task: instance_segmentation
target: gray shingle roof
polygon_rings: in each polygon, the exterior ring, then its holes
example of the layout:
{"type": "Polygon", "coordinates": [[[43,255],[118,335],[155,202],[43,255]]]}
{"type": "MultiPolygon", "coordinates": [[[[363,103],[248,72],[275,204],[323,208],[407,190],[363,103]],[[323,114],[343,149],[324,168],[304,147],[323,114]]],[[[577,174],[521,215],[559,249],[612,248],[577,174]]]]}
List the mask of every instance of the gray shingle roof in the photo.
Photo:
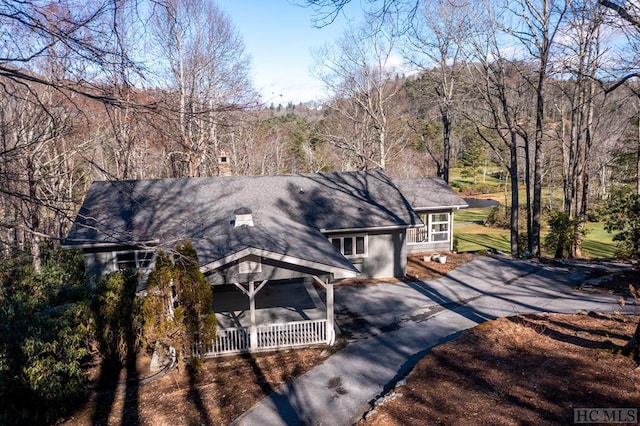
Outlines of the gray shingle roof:
{"type": "Polygon", "coordinates": [[[124,181],[101,181],[93,183],[65,243],[70,246],[155,242],[162,246],[173,247],[178,240],[191,239],[197,251],[202,265],[218,260],[245,247],[253,247],[284,254],[294,254],[299,258],[344,268],[348,262],[319,231],[411,226],[420,222],[411,206],[387,176],[381,171],[268,176],[194,178],[124,181]],[[255,226],[234,228],[232,224],[235,210],[243,207],[251,209],[255,226]]]}
{"type": "Polygon", "coordinates": [[[425,210],[449,207],[454,208],[466,208],[468,205],[465,200],[455,193],[449,185],[442,179],[435,177],[420,177],[422,178],[400,179],[393,179],[393,182],[404,195],[406,199],[410,202],[413,208],[417,210],[425,210]]]}

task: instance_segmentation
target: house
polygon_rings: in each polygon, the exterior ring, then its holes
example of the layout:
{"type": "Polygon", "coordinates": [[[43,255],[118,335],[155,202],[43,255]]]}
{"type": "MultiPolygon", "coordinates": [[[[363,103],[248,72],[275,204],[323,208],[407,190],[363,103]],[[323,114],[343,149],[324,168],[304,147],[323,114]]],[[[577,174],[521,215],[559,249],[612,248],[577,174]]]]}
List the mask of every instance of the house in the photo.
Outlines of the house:
{"type": "Polygon", "coordinates": [[[407,230],[406,242],[408,253],[453,251],[453,230],[454,212],[459,209],[468,207],[466,201],[455,193],[445,181],[439,178],[431,177],[423,177],[407,179],[393,179],[394,183],[407,199],[421,219],[422,225],[407,230]]]}
{"type": "MultiPolygon", "coordinates": [[[[219,337],[207,353],[212,354],[265,349],[333,341],[333,281],[346,278],[403,276],[406,270],[407,238],[413,230],[424,226],[413,206],[420,207],[425,212],[428,224],[443,232],[436,214],[446,214],[462,205],[451,190],[426,180],[421,182],[435,194],[448,197],[442,202],[426,201],[429,197],[416,188],[411,200],[404,196],[393,181],[381,171],[268,176],[223,177],[93,182],[63,246],[83,249],[88,286],[94,286],[100,275],[132,267],[140,269],[144,276],[152,269],[157,249],[171,251],[179,241],[190,240],[197,253],[202,272],[217,293],[215,298],[228,304],[219,305],[219,337]],[[317,287],[326,289],[324,299],[315,296],[314,306],[325,305],[321,319],[303,311],[299,322],[290,317],[291,309],[280,309],[280,315],[260,315],[261,297],[267,301],[267,288],[279,306],[286,303],[285,291],[295,282],[313,296],[317,287]],[[456,203],[448,208],[444,203],[452,200],[456,203]]],[[[445,241],[439,237],[431,237],[440,244],[445,241]]],[[[144,293],[143,280],[139,291],[144,293]]]]}

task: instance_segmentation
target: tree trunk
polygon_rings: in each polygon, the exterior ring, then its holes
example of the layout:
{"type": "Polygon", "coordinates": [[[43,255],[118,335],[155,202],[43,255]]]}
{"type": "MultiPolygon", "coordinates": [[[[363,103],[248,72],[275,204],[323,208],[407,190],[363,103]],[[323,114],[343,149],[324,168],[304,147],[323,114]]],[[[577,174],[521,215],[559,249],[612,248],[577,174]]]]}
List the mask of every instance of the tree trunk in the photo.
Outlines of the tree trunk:
{"type": "Polygon", "coordinates": [[[451,134],[451,121],[447,107],[441,107],[441,115],[443,127],[443,148],[442,177],[447,183],[449,182],[450,162],[450,158],[451,144],[450,140],[451,134]]]}
{"type": "Polygon", "coordinates": [[[531,254],[533,251],[532,217],[531,202],[531,168],[530,145],[530,141],[528,137],[524,140],[525,158],[525,180],[526,196],[526,200],[527,224],[526,222],[527,230],[527,249],[531,254]]]}
{"type": "Polygon", "coordinates": [[[515,132],[511,132],[510,157],[510,165],[509,170],[511,181],[511,203],[510,234],[511,252],[512,256],[519,256],[519,247],[518,210],[519,199],[518,178],[518,169],[517,146],[517,137],[515,132]]]}
{"type": "Polygon", "coordinates": [[[638,115],[638,126],[637,153],[637,165],[636,163],[637,169],[636,183],[637,187],[637,194],[640,195],[640,112],[638,115]]]}
{"type": "Polygon", "coordinates": [[[531,254],[536,257],[540,256],[541,207],[542,201],[542,148],[543,128],[544,106],[544,84],[546,77],[547,58],[545,54],[542,55],[539,73],[537,91],[536,116],[535,146],[534,159],[534,181],[533,206],[531,230],[531,254]]]}

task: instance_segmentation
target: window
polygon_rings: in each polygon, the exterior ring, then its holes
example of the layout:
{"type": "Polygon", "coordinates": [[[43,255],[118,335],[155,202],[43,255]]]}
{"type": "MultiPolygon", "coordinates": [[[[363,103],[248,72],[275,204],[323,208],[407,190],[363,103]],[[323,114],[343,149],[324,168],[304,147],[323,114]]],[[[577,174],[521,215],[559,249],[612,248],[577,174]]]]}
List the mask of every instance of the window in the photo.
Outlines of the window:
{"type": "Polygon", "coordinates": [[[148,269],[152,264],[154,259],[155,253],[154,251],[146,250],[138,250],[136,251],[129,251],[116,253],[116,270],[124,270],[129,268],[142,269],[148,269]]]}
{"type": "Polygon", "coordinates": [[[368,254],[368,239],[366,235],[356,235],[352,236],[347,236],[331,237],[330,239],[332,244],[346,257],[366,257],[368,254]]]}
{"type": "Polygon", "coordinates": [[[434,214],[430,214],[429,220],[430,226],[430,241],[435,242],[449,241],[449,213],[436,213],[434,214]]]}
{"type": "Polygon", "coordinates": [[[450,231],[450,226],[451,214],[447,212],[442,213],[420,213],[420,219],[426,225],[423,227],[415,228],[407,230],[407,244],[413,244],[447,242],[451,240],[450,231]]]}

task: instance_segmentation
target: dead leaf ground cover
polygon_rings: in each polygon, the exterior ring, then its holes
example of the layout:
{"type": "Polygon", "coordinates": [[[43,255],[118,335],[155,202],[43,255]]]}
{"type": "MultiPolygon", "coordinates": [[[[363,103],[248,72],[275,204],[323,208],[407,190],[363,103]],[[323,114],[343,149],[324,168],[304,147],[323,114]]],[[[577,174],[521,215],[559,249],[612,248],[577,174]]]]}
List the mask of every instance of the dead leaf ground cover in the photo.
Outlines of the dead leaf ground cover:
{"type": "Polygon", "coordinates": [[[420,361],[406,378],[407,384],[395,390],[396,395],[403,395],[379,406],[361,423],[383,426],[421,424],[492,425],[533,424],[573,424],[574,408],[604,407],[619,408],[637,408],[640,401],[640,371],[631,358],[618,353],[631,337],[640,316],[614,315],[607,317],[582,315],[539,315],[504,318],[485,323],[465,333],[457,339],[434,348],[420,361]]]}
{"type": "Polygon", "coordinates": [[[223,357],[203,360],[198,375],[194,376],[185,369],[173,370],[163,376],[139,385],[120,384],[117,389],[97,389],[92,392],[87,402],[61,424],[74,425],[117,425],[122,424],[159,425],[186,425],[193,424],[226,425],[269,393],[318,364],[341,346],[330,348],[323,347],[240,356],[223,357]]]}

